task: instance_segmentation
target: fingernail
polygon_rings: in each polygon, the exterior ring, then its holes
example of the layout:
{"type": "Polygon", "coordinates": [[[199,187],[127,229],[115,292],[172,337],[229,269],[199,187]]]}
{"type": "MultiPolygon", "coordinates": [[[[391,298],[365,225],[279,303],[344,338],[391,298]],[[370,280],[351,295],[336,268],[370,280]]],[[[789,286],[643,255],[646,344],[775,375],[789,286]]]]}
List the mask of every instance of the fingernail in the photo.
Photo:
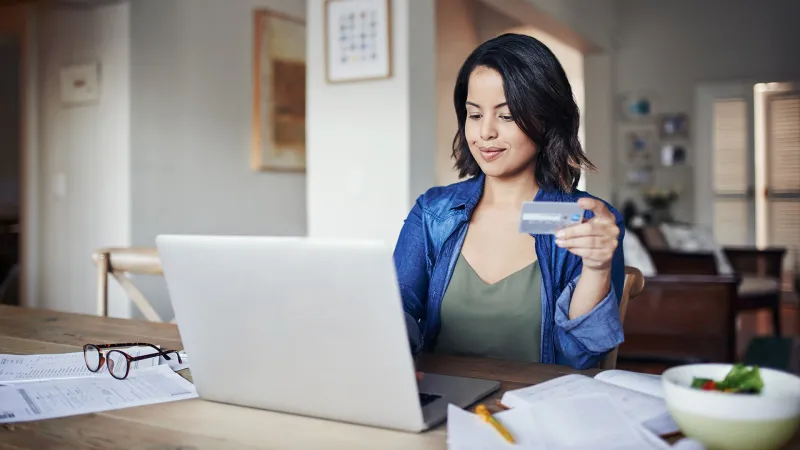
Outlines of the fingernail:
{"type": "Polygon", "coordinates": [[[565,233],[563,232],[565,231],[559,231],[556,233],[556,237],[559,238],[563,238],[565,233]]]}
{"type": "Polygon", "coordinates": [[[563,246],[564,244],[564,240],[559,239],[558,238],[555,242],[557,246],[563,246]]]}

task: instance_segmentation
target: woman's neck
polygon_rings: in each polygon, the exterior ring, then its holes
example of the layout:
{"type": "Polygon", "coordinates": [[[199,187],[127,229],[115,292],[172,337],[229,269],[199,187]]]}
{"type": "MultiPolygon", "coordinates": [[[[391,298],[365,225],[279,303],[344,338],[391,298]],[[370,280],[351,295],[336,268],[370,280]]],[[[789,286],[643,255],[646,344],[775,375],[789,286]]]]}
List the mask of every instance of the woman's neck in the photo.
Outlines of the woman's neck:
{"type": "Polygon", "coordinates": [[[539,189],[533,170],[526,170],[515,176],[509,177],[496,177],[486,176],[481,202],[488,205],[519,208],[522,203],[526,201],[532,201],[535,197],[539,189]]]}

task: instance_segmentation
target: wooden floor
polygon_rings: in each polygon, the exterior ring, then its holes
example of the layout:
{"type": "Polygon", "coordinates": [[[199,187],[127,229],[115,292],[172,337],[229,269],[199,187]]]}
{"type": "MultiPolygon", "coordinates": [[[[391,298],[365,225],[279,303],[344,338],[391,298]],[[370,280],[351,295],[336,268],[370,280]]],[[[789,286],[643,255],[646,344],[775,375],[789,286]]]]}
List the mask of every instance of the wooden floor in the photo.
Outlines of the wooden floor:
{"type": "MultiPolygon", "coordinates": [[[[754,338],[760,336],[769,336],[773,335],[772,317],[769,311],[764,310],[744,313],[740,315],[739,320],[737,338],[737,359],[743,359],[748,343],[754,338]]],[[[800,303],[797,292],[784,292],[782,300],[781,317],[782,336],[800,336],[800,303]]],[[[619,369],[631,370],[649,373],[660,373],[670,366],[656,363],[631,363],[619,361],[617,365],[619,369]]]]}

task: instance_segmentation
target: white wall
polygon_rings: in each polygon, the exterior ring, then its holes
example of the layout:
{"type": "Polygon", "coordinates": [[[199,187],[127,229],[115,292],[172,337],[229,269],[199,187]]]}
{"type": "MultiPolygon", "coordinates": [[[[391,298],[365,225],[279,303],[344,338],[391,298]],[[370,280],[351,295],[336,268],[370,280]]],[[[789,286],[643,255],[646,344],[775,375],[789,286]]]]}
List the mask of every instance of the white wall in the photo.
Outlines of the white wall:
{"type": "Polygon", "coordinates": [[[436,0],[436,7],[436,125],[437,129],[435,150],[436,184],[447,185],[458,181],[458,172],[453,168],[452,149],[453,138],[457,130],[457,121],[453,101],[453,92],[459,69],[467,57],[481,43],[475,23],[476,0],[436,0]]]}
{"type": "MultiPolygon", "coordinates": [[[[92,252],[100,247],[130,244],[129,81],[129,11],[127,3],[94,9],[67,10],[45,9],[39,19],[39,124],[40,228],[41,250],[37,273],[38,293],[38,307],[82,313],[95,313],[95,272],[91,257],[92,252]],[[101,67],[101,100],[95,104],[83,106],[62,105],[60,94],[59,71],[64,65],[97,61],[101,67]],[[63,188],[59,193],[58,178],[63,180],[63,188]]],[[[112,289],[109,310],[110,315],[125,317],[129,316],[129,304],[117,289],[112,289]]]]}
{"type": "Polygon", "coordinates": [[[323,31],[323,0],[309,0],[307,5],[308,39],[307,117],[309,125],[307,139],[308,148],[307,197],[309,235],[323,237],[353,237],[378,239],[393,244],[405,218],[417,195],[434,184],[435,147],[436,133],[433,123],[436,119],[435,88],[434,7],[434,0],[393,0],[392,5],[392,53],[393,75],[388,79],[332,84],[326,82],[323,31]]]}
{"type": "MultiPolygon", "coordinates": [[[[252,13],[257,8],[269,8],[301,19],[305,17],[305,2],[297,0],[136,0],[131,3],[131,78],[132,100],[131,180],[132,184],[132,241],[134,245],[152,247],[159,233],[196,233],[274,235],[306,235],[305,175],[297,173],[253,172],[250,168],[252,89],[252,13]]],[[[172,317],[163,278],[137,278],[136,283],[164,318],[172,317]]],[[[358,109],[351,122],[357,124],[375,112],[358,109]]],[[[318,119],[319,124],[328,123],[339,114],[318,119]]]]}
{"type": "MultiPolygon", "coordinates": [[[[742,79],[756,79],[767,81],[800,80],[800,27],[796,26],[800,14],[800,2],[793,0],[771,0],[763,2],[722,0],[675,0],[670,2],[631,0],[619,0],[618,39],[615,62],[615,83],[618,93],[633,91],[651,91],[656,95],[657,109],[667,112],[685,112],[693,115],[695,87],[699,84],[735,81],[742,79]]],[[[687,191],[675,210],[678,220],[693,220],[693,176],[691,172],[681,173],[673,169],[664,169],[657,172],[657,181],[668,187],[675,183],[683,183],[687,191]]],[[[708,157],[710,148],[689,148],[690,161],[700,157],[708,157]]],[[[710,205],[697,205],[694,209],[711,209],[710,205]]],[[[619,179],[624,178],[624,173],[617,173],[619,179]]]]}
{"type": "MultiPolygon", "coordinates": [[[[596,46],[607,51],[613,49],[613,36],[617,20],[618,8],[618,0],[525,0],[554,19],[566,25],[596,46]]],[[[661,0],[641,0],[645,2],[652,2],[661,0]]]]}

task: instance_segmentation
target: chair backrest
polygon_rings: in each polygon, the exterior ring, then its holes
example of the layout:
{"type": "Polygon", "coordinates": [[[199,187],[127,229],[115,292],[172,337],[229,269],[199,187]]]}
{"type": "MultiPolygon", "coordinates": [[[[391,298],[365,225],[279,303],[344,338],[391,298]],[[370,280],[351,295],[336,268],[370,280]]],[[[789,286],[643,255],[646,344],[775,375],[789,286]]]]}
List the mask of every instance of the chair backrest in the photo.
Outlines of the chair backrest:
{"type": "Polygon", "coordinates": [[[710,252],[689,252],[674,250],[651,250],[650,255],[654,265],[658,274],[663,275],[718,275],[717,263],[714,254],[710,252]]]}
{"type": "MultiPolygon", "coordinates": [[[[626,314],[629,301],[639,295],[644,288],[645,280],[640,270],[633,267],[625,266],[625,281],[619,307],[620,319],[623,324],[626,314]]],[[[616,368],[616,363],[618,351],[618,347],[607,353],[599,367],[604,370],[610,370],[616,368]]]]}
{"type": "Polygon", "coordinates": [[[735,320],[738,280],[735,276],[681,275],[659,275],[647,278],[647,287],[627,309],[629,320],[625,327],[625,341],[620,347],[620,357],[628,361],[671,365],[696,362],[734,362],[736,357],[736,324],[735,320]]]}
{"type": "Polygon", "coordinates": [[[161,262],[156,249],[152,248],[105,248],[94,252],[93,259],[97,267],[97,299],[98,315],[107,316],[108,312],[108,278],[109,274],[115,278],[130,299],[137,307],[147,320],[155,322],[164,322],[150,303],[131,281],[127,274],[163,275],[161,262]]]}

